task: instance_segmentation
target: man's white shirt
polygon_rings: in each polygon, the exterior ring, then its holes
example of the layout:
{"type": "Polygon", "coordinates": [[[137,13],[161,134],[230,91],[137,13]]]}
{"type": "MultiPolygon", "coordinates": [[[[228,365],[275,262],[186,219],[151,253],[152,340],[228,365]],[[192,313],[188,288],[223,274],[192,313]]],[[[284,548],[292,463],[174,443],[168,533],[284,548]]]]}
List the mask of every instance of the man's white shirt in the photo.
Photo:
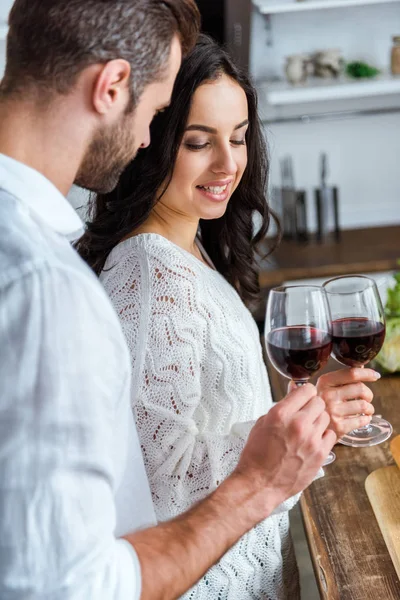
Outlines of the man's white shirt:
{"type": "Polygon", "coordinates": [[[42,175],[0,153],[0,600],[129,600],[140,597],[141,582],[139,561],[132,547],[117,537],[156,523],[154,511],[130,404],[130,358],[119,321],[96,277],[68,243],[82,234],[82,222],[62,194],[42,175]]]}

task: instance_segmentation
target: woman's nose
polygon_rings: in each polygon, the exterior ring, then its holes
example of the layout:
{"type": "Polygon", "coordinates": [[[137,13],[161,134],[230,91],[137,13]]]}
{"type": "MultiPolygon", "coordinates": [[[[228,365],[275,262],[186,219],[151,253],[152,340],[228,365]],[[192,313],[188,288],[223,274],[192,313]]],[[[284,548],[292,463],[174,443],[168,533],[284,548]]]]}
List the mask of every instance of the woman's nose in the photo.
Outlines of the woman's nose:
{"type": "Polygon", "coordinates": [[[228,175],[234,175],[237,170],[237,166],[236,162],[233,157],[231,149],[224,150],[219,152],[215,159],[213,167],[213,172],[221,172],[228,175]]]}

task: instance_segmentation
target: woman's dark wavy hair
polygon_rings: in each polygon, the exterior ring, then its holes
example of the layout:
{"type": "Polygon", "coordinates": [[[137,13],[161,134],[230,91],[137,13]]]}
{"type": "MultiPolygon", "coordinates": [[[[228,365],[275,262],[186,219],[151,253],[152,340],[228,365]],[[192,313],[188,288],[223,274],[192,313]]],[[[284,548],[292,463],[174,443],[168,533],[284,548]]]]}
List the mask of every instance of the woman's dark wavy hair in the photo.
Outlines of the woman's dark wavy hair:
{"type": "Polygon", "coordinates": [[[170,107],[155,118],[151,127],[151,144],[148,148],[140,150],[136,158],[125,170],[116,189],[110,193],[96,196],[90,205],[91,220],[87,225],[87,231],[77,244],[78,252],[98,275],[103,268],[108,254],[122,239],[133,232],[147,219],[155,205],[161,198],[169,184],[188,119],[194,93],[200,85],[218,79],[223,73],[236,81],[243,89],[248,100],[249,125],[246,135],[248,163],[240,183],[230,199],[225,214],[220,218],[212,220],[200,220],[199,226],[202,243],[217,269],[237,290],[244,301],[248,303],[257,298],[260,290],[255,255],[258,243],[264,238],[269,227],[271,218],[276,219],[269,207],[266,198],[269,170],[269,165],[266,145],[257,111],[257,95],[246,74],[235,65],[229,55],[209,37],[202,35],[195,47],[183,62],[175,83],[170,107]],[[261,216],[262,224],[254,234],[253,216],[257,211],[261,216]],[[163,188],[158,197],[155,192],[163,188]]]}

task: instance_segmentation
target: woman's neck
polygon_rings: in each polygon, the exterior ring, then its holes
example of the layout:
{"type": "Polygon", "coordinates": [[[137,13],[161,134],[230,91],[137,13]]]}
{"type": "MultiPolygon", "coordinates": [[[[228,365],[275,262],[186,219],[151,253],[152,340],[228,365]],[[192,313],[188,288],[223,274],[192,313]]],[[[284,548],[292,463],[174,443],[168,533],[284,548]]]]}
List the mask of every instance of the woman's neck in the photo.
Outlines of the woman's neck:
{"type": "Polygon", "coordinates": [[[146,221],[138,228],[133,231],[131,235],[134,236],[143,233],[156,233],[166,238],[175,244],[199,258],[200,252],[195,241],[199,224],[199,219],[193,218],[186,215],[176,213],[164,207],[159,203],[154,209],[146,221]]]}

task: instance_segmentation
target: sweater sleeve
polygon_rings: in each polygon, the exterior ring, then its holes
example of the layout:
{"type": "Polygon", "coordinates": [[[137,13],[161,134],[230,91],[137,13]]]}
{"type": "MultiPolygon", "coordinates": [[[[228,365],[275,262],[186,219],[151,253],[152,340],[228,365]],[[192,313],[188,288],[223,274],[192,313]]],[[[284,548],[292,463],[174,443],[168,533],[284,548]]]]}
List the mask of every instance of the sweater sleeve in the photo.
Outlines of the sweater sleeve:
{"type": "Polygon", "coordinates": [[[206,426],[201,431],[196,424],[213,418],[212,414],[204,415],[202,380],[204,376],[203,357],[207,350],[204,338],[206,334],[207,316],[197,301],[195,275],[187,266],[166,265],[165,257],[161,262],[151,254],[140,252],[136,255],[130,255],[119,269],[118,285],[113,286],[111,298],[119,314],[131,353],[133,373],[132,402],[143,454],[158,518],[163,520],[179,514],[211,492],[228,476],[236,465],[254,422],[235,423],[224,436],[207,432],[206,426]]]}

